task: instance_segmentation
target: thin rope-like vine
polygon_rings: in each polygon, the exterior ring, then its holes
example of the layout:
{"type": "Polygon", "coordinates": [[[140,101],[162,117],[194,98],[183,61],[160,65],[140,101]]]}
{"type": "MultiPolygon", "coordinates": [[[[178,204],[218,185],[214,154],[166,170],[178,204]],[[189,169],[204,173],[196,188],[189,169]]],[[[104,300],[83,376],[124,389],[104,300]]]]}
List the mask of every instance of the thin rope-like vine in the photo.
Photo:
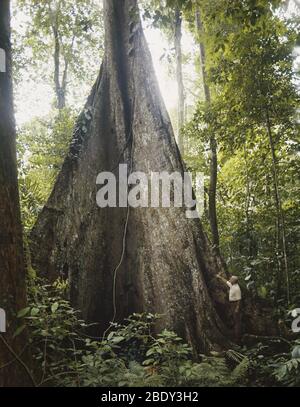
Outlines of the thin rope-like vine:
{"type": "MultiPolygon", "coordinates": [[[[126,241],[129,219],[130,211],[130,207],[127,202],[127,206],[126,217],[124,227],[122,242],[122,249],[120,259],[118,263],[113,272],[113,317],[110,325],[105,331],[103,335],[103,340],[111,327],[112,323],[114,323],[116,318],[117,313],[116,296],[117,274],[123,262],[125,254],[126,248],[126,241]]],[[[132,106],[132,110],[129,137],[131,138],[130,159],[130,167],[129,176],[132,172],[133,164],[134,138],[133,124],[134,114],[135,102],[134,98],[132,106]]]]}
{"type": "MultiPolygon", "coordinates": [[[[122,241],[122,249],[120,259],[118,263],[113,272],[113,317],[111,322],[109,326],[105,331],[102,339],[104,339],[107,333],[110,329],[116,318],[117,312],[116,298],[117,274],[123,262],[125,254],[126,248],[126,241],[130,212],[130,207],[127,201],[127,209],[122,241]]],[[[131,139],[130,154],[130,165],[129,176],[132,172],[133,168],[133,155],[134,149],[135,135],[133,130],[133,126],[135,107],[135,98],[136,92],[135,85],[135,81],[133,81],[133,97],[131,111],[131,116],[129,136],[123,149],[120,155],[118,165],[122,156],[125,152],[128,146],[130,138],[131,139]]],[[[134,71],[135,59],[133,59],[132,68],[134,71]]]]}

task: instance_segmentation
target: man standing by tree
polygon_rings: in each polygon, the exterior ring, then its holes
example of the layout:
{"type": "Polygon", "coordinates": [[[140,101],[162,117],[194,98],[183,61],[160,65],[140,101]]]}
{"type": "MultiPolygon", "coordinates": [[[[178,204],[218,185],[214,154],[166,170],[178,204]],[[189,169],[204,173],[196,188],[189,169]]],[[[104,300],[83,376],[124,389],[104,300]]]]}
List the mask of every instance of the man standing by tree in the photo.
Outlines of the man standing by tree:
{"type": "Polygon", "coordinates": [[[229,288],[229,300],[231,308],[231,313],[233,321],[234,337],[237,343],[239,342],[241,335],[241,302],[242,296],[240,287],[238,283],[238,277],[232,276],[228,281],[218,274],[218,278],[224,282],[229,288]]]}

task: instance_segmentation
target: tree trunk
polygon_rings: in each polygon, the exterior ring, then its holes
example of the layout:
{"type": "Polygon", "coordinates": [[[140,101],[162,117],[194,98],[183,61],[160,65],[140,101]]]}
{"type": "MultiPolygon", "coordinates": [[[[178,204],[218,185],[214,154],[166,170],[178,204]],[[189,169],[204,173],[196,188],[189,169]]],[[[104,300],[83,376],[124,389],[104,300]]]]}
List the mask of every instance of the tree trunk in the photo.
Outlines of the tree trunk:
{"type": "Polygon", "coordinates": [[[54,38],[54,79],[56,99],[56,103],[57,109],[61,110],[65,108],[66,104],[66,88],[67,82],[68,64],[65,60],[65,68],[63,74],[62,81],[60,78],[60,56],[61,51],[60,50],[60,46],[59,35],[57,25],[52,27],[54,38]]]}
{"type": "Polygon", "coordinates": [[[182,18],[180,10],[177,7],[175,11],[174,34],[175,57],[176,59],[176,75],[178,91],[178,132],[177,136],[178,146],[180,151],[183,156],[184,152],[184,145],[183,134],[182,129],[184,124],[185,118],[185,93],[183,80],[182,61],[182,48],[181,44],[182,36],[182,18]]]}
{"type": "Polygon", "coordinates": [[[284,270],[286,287],[287,302],[289,306],[290,300],[290,288],[289,275],[287,255],[286,238],[285,220],[282,208],[281,198],[279,189],[278,170],[276,152],[273,137],[270,118],[268,110],[266,112],[266,125],[271,153],[272,159],[272,169],[273,175],[274,193],[275,203],[277,215],[276,223],[277,227],[277,234],[276,238],[277,244],[277,251],[276,256],[278,259],[278,252],[280,249],[280,240],[282,244],[282,252],[284,264],[284,270]]]}
{"type": "Polygon", "coordinates": [[[79,119],[72,146],[49,200],[42,212],[32,234],[32,247],[33,263],[38,271],[52,280],[61,275],[69,275],[71,300],[74,305],[80,308],[88,321],[98,321],[102,333],[113,319],[120,320],[132,313],[146,311],[164,314],[160,325],[175,330],[190,341],[196,350],[206,350],[225,345],[227,341],[223,334],[226,330],[216,313],[205,283],[204,276],[208,268],[218,269],[218,265],[212,254],[208,241],[202,230],[199,219],[186,219],[184,208],[96,208],[96,178],[98,173],[116,168],[119,163],[128,163],[131,171],[142,171],[149,175],[151,171],[183,172],[183,166],[166,110],[161,98],[152,65],[152,61],[144,36],[135,0],[111,0],[104,2],[106,37],[106,50],[102,69],[85,108],[92,112],[92,119],[87,121],[84,112],[79,119]]]}
{"type": "MultiPolygon", "coordinates": [[[[212,237],[212,241],[214,249],[217,255],[220,255],[219,245],[220,243],[218,225],[217,211],[216,204],[217,183],[218,173],[218,165],[217,142],[213,133],[210,136],[210,172],[209,195],[209,219],[212,237]]],[[[203,27],[201,19],[200,11],[198,8],[196,11],[196,26],[199,37],[200,58],[200,62],[201,72],[203,84],[204,96],[205,102],[209,105],[211,102],[211,95],[210,90],[207,79],[206,66],[206,59],[205,48],[204,44],[200,39],[200,37],[203,33],[203,27]]]]}
{"type": "Polygon", "coordinates": [[[209,218],[212,237],[212,241],[214,249],[217,255],[220,255],[220,251],[219,246],[220,245],[218,223],[217,213],[216,198],[217,189],[218,173],[218,167],[217,146],[217,142],[213,134],[210,137],[210,150],[211,154],[210,165],[210,173],[209,196],[209,218]]]}
{"type": "Polygon", "coordinates": [[[251,197],[252,197],[250,184],[250,180],[249,167],[247,151],[246,146],[246,141],[245,139],[244,150],[244,163],[246,183],[245,187],[246,191],[245,204],[245,210],[246,232],[246,238],[248,243],[247,246],[247,252],[249,257],[251,258],[255,256],[254,249],[254,244],[252,234],[253,231],[251,215],[250,216],[251,197]]]}
{"type": "MultiPolygon", "coordinates": [[[[54,65],[54,87],[56,99],[56,106],[59,111],[65,108],[66,104],[67,81],[68,75],[68,63],[67,59],[62,50],[62,46],[60,37],[59,28],[58,16],[59,10],[57,9],[53,10],[51,7],[51,2],[49,0],[47,4],[49,14],[51,22],[51,27],[53,36],[54,44],[54,51],[53,55],[54,65]],[[64,58],[64,70],[61,76],[61,59],[62,53],[64,58]]],[[[62,6],[59,2],[59,8],[62,6]]]]}
{"type": "Polygon", "coordinates": [[[215,309],[214,303],[228,305],[228,292],[215,276],[222,268],[221,263],[213,251],[198,219],[186,219],[185,208],[129,208],[123,207],[99,209],[96,205],[96,177],[102,171],[115,171],[120,163],[127,163],[131,171],[142,171],[149,176],[152,171],[183,172],[184,168],[169,119],[158,88],[149,51],[144,36],[135,0],[105,0],[104,7],[106,36],[105,45],[105,55],[100,74],[77,124],[72,144],[49,200],[40,215],[31,235],[33,264],[38,272],[53,281],[59,276],[70,277],[70,297],[73,305],[79,308],[87,321],[98,323],[98,335],[106,331],[110,321],[118,321],[134,312],[149,312],[163,314],[158,328],[169,328],[186,338],[197,352],[219,349],[228,345],[227,330],[215,309]]]}
{"type": "Polygon", "coordinates": [[[25,331],[14,339],[13,335],[17,327],[16,313],[26,305],[25,279],[22,236],[19,202],[17,175],[15,138],[15,126],[13,108],[11,62],[10,27],[10,0],[1,0],[0,5],[0,48],[4,50],[6,55],[6,72],[0,72],[0,221],[1,225],[0,232],[0,285],[1,289],[0,306],[6,313],[7,324],[6,322],[7,333],[0,333],[0,387],[7,386],[21,386],[29,384],[27,371],[24,362],[28,361],[28,353],[25,348],[27,340],[25,331]]]}

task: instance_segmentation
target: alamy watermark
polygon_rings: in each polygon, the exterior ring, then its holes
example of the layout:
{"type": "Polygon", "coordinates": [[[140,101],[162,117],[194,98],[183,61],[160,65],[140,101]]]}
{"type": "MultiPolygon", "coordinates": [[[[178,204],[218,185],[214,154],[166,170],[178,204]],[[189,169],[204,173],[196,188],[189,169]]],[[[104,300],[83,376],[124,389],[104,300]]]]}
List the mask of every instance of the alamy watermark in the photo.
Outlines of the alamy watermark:
{"type": "Polygon", "coordinates": [[[199,218],[204,213],[204,177],[203,173],[198,173],[193,177],[191,173],[187,172],[174,172],[170,174],[167,171],[146,173],[137,171],[129,174],[127,164],[119,164],[119,171],[117,176],[111,172],[102,172],[98,174],[96,181],[97,185],[101,185],[96,197],[97,205],[101,208],[109,207],[113,208],[117,207],[148,208],[146,207],[157,208],[168,208],[172,207],[179,208],[185,208],[185,213],[187,218],[199,218]]]}
{"type": "Polygon", "coordinates": [[[297,309],[294,309],[290,312],[291,316],[295,319],[292,322],[292,329],[293,333],[299,333],[300,331],[300,308],[295,308],[297,309]]]}

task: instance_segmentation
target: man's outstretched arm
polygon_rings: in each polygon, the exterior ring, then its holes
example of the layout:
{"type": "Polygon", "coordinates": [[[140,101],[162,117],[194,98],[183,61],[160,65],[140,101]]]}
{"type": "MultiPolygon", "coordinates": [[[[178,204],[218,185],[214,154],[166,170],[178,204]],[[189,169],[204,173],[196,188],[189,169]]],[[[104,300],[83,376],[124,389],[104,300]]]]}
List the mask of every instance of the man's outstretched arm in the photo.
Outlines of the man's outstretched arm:
{"type": "Polygon", "coordinates": [[[217,274],[217,278],[219,278],[224,284],[228,285],[228,281],[222,276],[219,274],[217,274]]]}

